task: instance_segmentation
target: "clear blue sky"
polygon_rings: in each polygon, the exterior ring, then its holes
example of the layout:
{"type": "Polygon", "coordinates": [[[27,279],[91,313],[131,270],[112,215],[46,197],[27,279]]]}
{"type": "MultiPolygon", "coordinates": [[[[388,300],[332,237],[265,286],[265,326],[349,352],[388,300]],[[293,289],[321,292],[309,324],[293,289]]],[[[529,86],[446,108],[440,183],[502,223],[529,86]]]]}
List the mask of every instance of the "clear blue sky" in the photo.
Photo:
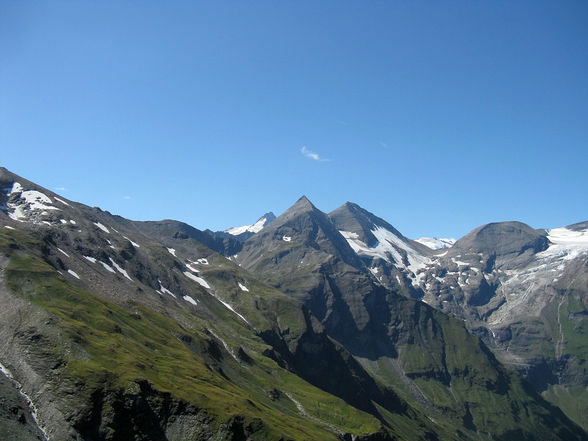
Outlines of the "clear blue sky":
{"type": "Polygon", "coordinates": [[[459,237],[485,222],[517,219],[538,228],[560,226],[588,219],[588,1],[248,1],[220,2],[164,1],[0,1],[0,165],[70,198],[136,220],[176,218],[200,228],[221,229],[251,223],[269,209],[279,214],[304,194],[322,211],[330,211],[350,200],[386,219],[407,236],[459,237]]]}

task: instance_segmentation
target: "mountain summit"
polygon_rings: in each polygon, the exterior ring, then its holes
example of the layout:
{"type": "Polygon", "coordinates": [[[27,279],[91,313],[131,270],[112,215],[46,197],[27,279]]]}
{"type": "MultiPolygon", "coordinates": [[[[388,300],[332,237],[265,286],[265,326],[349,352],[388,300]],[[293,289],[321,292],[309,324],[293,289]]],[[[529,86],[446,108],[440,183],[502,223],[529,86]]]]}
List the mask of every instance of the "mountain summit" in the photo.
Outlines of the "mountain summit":
{"type": "Polygon", "coordinates": [[[268,212],[261,217],[252,225],[247,225],[239,227],[234,227],[224,231],[231,235],[241,237],[244,241],[251,235],[259,232],[263,228],[271,222],[276,219],[276,217],[273,212],[268,212]],[[251,233],[250,235],[246,235],[246,233],[251,233]]]}

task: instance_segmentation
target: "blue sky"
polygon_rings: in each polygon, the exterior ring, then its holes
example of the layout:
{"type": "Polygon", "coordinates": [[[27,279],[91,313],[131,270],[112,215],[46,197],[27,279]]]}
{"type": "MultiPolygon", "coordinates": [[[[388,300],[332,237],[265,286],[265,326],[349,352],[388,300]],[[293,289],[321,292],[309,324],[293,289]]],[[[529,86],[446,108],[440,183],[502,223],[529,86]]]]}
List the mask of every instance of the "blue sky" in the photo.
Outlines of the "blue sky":
{"type": "Polygon", "coordinates": [[[176,218],[200,228],[223,229],[252,222],[270,209],[278,215],[304,194],[326,213],[351,200],[387,220],[407,236],[460,237],[477,226],[491,221],[520,220],[537,228],[561,226],[588,219],[588,2],[439,1],[252,1],[248,2],[110,1],[0,1],[0,165],[71,199],[137,220],[176,218]]]}

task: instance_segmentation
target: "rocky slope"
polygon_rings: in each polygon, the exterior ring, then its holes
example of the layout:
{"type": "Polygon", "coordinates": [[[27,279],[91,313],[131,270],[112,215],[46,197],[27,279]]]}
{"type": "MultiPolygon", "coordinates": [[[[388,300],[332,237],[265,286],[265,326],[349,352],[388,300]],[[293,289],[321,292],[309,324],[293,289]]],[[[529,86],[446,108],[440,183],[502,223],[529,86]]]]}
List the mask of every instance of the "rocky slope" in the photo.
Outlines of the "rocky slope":
{"type": "Polygon", "coordinates": [[[415,285],[424,291],[423,300],[442,311],[466,320],[470,329],[482,337],[501,361],[520,372],[546,397],[564,408],[569,415],[587,428],[584,416],[588,410],[588,342],[585,337],[588,326],[588,231],[586,223],[550,230],[535,230],[528,226],[517,222],[505,222],[482,226],[461,239],[449,250],[433,258],[418,276],[415,285]]]}
{"type": "Polygon", "coordinates": [[[419,299],[441,311],[465,321],[469,329],[482,338],[500,360],[526,377],[543,396],[564,409],[571,418],[588,429],[584,416],[588,410],[588,379],[586,367],[588,351],[585,335],[588,324],[587,300],[588,284],[588,222],[550,230],[537,230],[518,222],[493,223],[477,228],[449,248],[424,251],[384,221],[349,202],[329,215],[338,229],[358,255],[377,283],[408,297],[419,299]]]}
{"type": "Polygon", "coordinates": [[[304,302],[325,327],[328,333],[350,351],[374,377],[395,389],[400,396],[435,420],[445,418],[464,424],[480,436],[514,437],[515,430],[521,436],[539,436],[538,426],[551,427],[553,423],[541,418],[525,422],[518,413],[514,420],[498,411],[512,401],[515,408],[528,408],[533,400],[547,404],[501,367],[484,344],[468,335],[461,321],[448,318],[422,302],[400,295],[402,288],[415,281],[431,259],[421,253],[433,255],[431,251],[405,238],[388,224],[352,204],[347,204],[329,216],[321,212],[303,197],[270,225],[248,240],[236,258],[240,265],[272,285],[304,302]],[[389,280],[397,281],[392,289],[385,287],[376,269],[389,264],[389,280]],[[534,397],[529,401],[528,392],[534,397]]]}

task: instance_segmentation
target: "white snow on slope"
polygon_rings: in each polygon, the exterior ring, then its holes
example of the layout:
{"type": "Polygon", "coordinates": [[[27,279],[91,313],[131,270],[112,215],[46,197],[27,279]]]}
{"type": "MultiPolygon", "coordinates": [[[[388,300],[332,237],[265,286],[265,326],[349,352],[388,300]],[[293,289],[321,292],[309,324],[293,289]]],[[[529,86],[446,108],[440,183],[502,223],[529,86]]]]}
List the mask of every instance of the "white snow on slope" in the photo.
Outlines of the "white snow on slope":
{"type": "Polygon", "coordinates": [[[69,268],[67,272],[74,277],[78,279],[80,279],[79,275],[72,270],[70,269],[69,268]]]}
{"type": "Polygon", "coordinates": [[[284,236],[283,235],[282,240],[286,242],[290,242],[291,241],[291,237],[289,236],[284,236]]]}
{"type": "Polygon", "coordinates": [[[54,199],[55,199],[63,204],[67,206],[70,206],[70,204],[69,204],[65,201],[61,199],[60,198],[55,196],[54,199]]]}
{"type": "Polygon", "coordinates": [[[175,294],[174,294],[169,290],[167,288],[163,287],[161,280],[158,279],[159,285],[160,283],[160,288],[158,291],[158,292],[161,291],[161,293],[165,293],[170,295],[175,298],[176,298],[175,294]]]}
{"type": "Polygon", "coordinates": [[[267,218],[263,217],[257,221],[254,225],[248,225],[237,227],[232,228],[224,231],[227,233],[233,235],[239,235],[248,232],[257,233],[265,226],[267,222],[267,218]]]}
{"type": "Polygon", "coordinates": [[[84,258],[92,263],[96,263],[97,260],[94,258],[90,256],[83,256],[84,258]]]}
{"type": "Polygon", "coordinates": [[[239,282],[238,281],[238,285],[241,290],[247,292],[249,292],[249,289],[244,285],[239,282]]]}
{"type": "Polygon", "coordinates": [[[557,258],[565,261],[573,259],[584,253],[588,253],[588,230],[573,231],[565,227],[548,230],[547,238],[552,244],[544,251],[536,255],[541,259],[550,259],[557,258]]]}
{"type": "Polygon", "coordinates": [[[65,255],[65,256],[69,258],[70,257],[66,252],[59,248],[57,248],[59,252],[60,252],[65,255]]]}
{"type": "Polygon", "coordinates": [[[94,226],[95,224],[98,228],[107,233],[110,233],[106,226],[98,222],[94,222],[94,226]]]}
{"type": "Polygon", "coordinates": [[[50,198],[41,192],[34,190],[23,191],[23,186],[16,181],[8,195],[19,194],[20,192],[19,202],[12,202],[7,204],[8,212],[9,217],[15,220],[21,221],[27,217],[24,211],[41,211],[40,215],[46,215],[48,210],[60,210],[59,208],[52,206],[52,202],[50,198]]]}
{"type": "Polygon", "coordinates": [[[192,298],[191,296],[185,295],[184,294],[183,299],[186,301],[194,305],[195,306],[197,306],[197,301],[192,298]]]}
{"type": "Polygon", "coordinates": [[[176,250],[173,248],[167,248],[168,252],[174,256],[174,257],[178,257],[176,255],[176,250]]]}
{"type": "Polygon", "coordinates": [[[190,265],[193,264],[197,264],[194,262],[189,262],[191,263],[185,264],[185,265],[189,270],[195,273],[198,273],[199,271],[198,269],[190,265]]]}
{"type": "Polygon", "coordinates": [[[116,272],[111,266],[104,262],[100,261],[98,262],[108,271],[115,274],[116,272]]]}
{"type": "Polygon", "coordinates": [[[241,314],[239,313],[228,303],[219,298],[220,297],[215,296],[216,299],[220,302],[228,309],[239,317],[247,323],[249,324],[248,320],[241,314]]]}
{"type": "Polygon", "coordinates": [[[140,245],[132,241],[132,240],[125,236],[123,236],[123,238],[130,242],[134,247],[139,248],[140,248],[140,245]]]}
{"type": "Polygon", "coordinates": [[[414,240],[428,247],[433,250],[435,250],[452,247],[457,240],[453,238],[445,238],[425,237],[421,237],[421,238],[414,240]]]}
{"type": "MultiPolygon", "coordinates": [[[[208,292],[228,309],[232,312],[238,316],[247,323],[249,323],[245,317],[234,309],[231,305],[220,298],[212,292],[208,292]]],[[[202,278],[195,275],[187,271],[183,272],[185,276],[198,283],[202,286],[207,289],[211,289],[209,284],[202,278]]]]}
{"type": "Polygon", "coordinates": [[[11,226],[5,225],[4,228],[12,230],[15,230],[15,228],[11,226]]]}
{"type": "Polygon", "coordinates": [[[422,255],[411,247],[397,236],[388,230],[379,226],[377,226],[371,231],[378,241],[375,247],[369,247],[362,241],[358,239],[357,233],[345,231],[339,231],[347,241],[353,250],[359,255],[365,256],[378,257],[390,263],[390,255],[397,267],[409,269],[412,273],[416,274],[417,270],[426,266],[431,260],[427,257],[422,255]],[[408,259],[408,266],[403,262],[403,258],[398,249],[405,251],[408,259]]]}
{"type": "Polygon", "coordinates": [[[132,281],[127,272],[127,271],[122,268],[111,258],[109,258],[111,262],[117,270],[127,278],[127,279],[132,281]]]}
{"type": "Polygon", "coordinates": [[[210,285],[202,278],[195,275],[187,271],[182,272],[185,276],[198,283],[205,288],[210,289],[210,285]]]}

